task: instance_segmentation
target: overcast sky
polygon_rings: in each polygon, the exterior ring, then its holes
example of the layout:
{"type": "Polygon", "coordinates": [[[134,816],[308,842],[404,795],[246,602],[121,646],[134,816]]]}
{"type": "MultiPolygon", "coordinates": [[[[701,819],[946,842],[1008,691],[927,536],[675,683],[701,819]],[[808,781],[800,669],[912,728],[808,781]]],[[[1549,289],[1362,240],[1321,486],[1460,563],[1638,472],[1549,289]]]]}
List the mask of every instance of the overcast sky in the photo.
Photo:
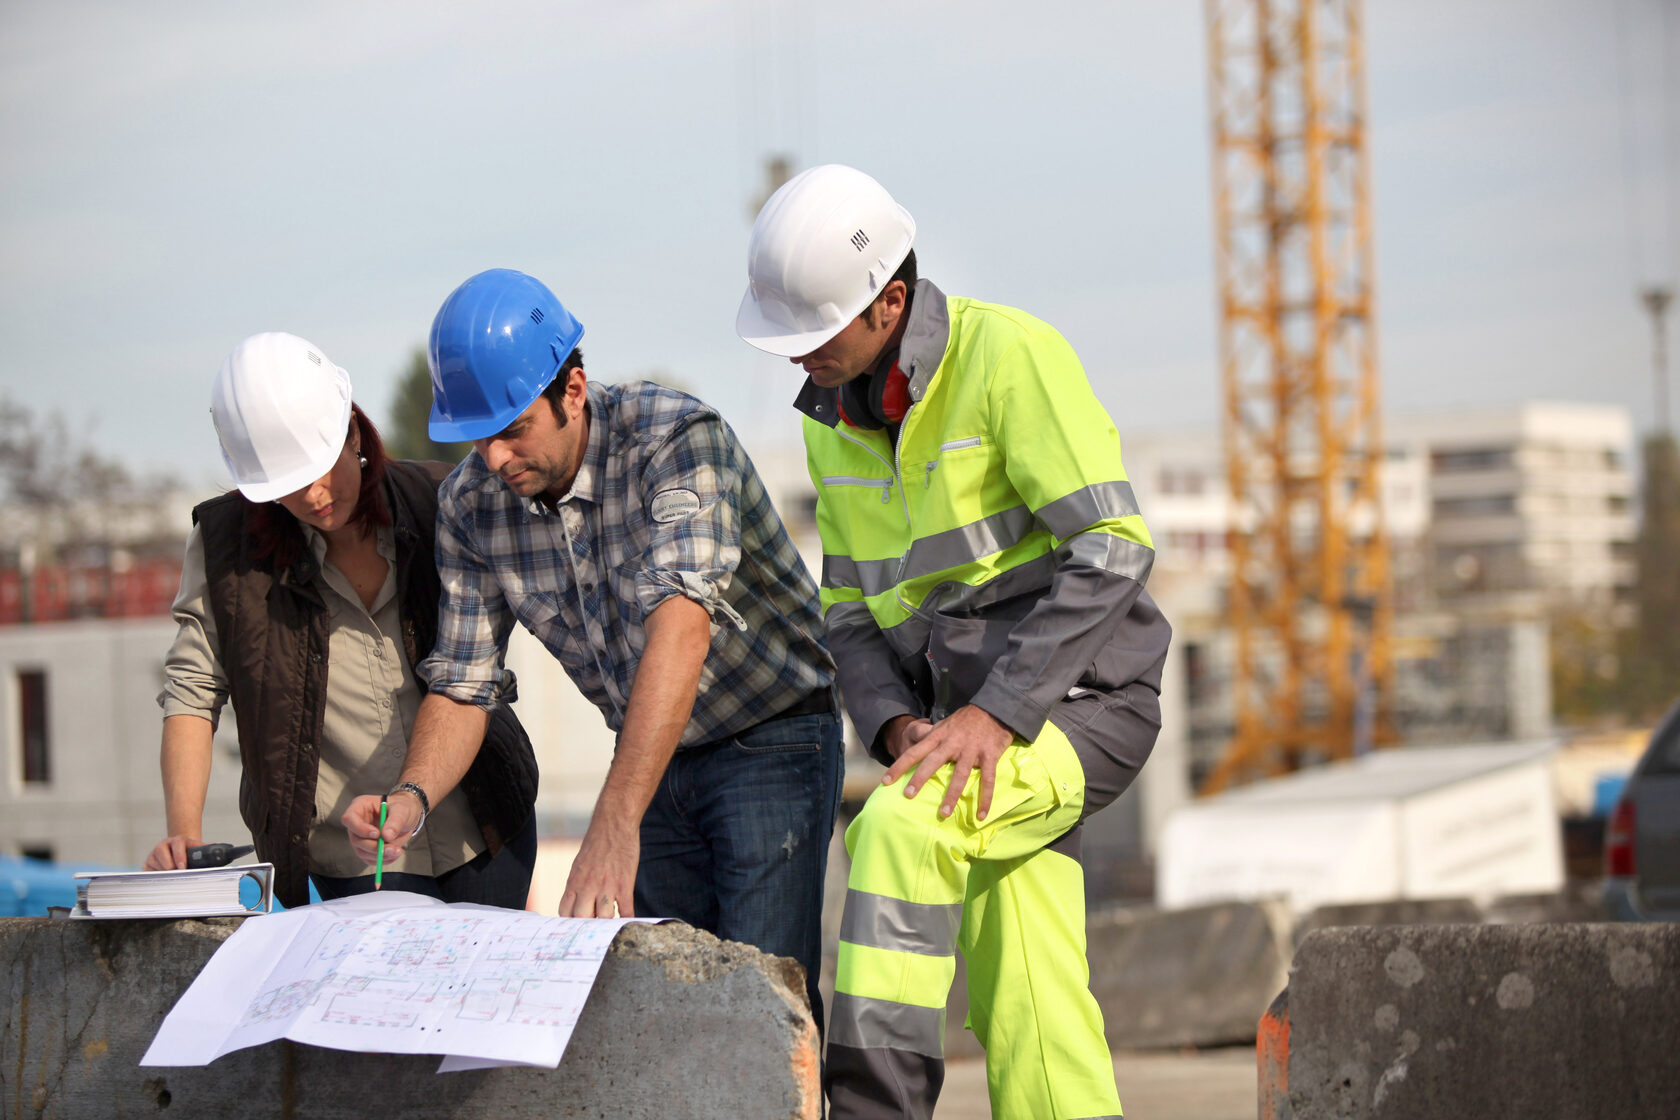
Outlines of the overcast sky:
{"type": "MultiPolygon", "coordinates": [[[[97,3],[0,0],[0,393],[42,412],[56,410],[124,462],[205,482],[223,478],[207,413],[208,387],[223,356],[246,334],[280,328],[308,337],[351,374],[358,400],[383,419],[399,372],[452,287],[483,267],[518,267],[545,280],[584,323],[588,368],[606,380],[660,371],[712,401],[750,438],[796,437],[793,368],[749,350],[732,332],[762,156],[785,149],[803,166],[836,160],[868,169],[917,217],[922,271],[949,292],[1017,305],[1055,324],[1074,343],[1123,433],[1215,421],[1217,394],[1204,15],[1199,2],[931,0],[814,5],[787,0],[412,3],[97,3]]],[[[1366,0],[1383,402],[1396,413],[1537,397],[1613,402],[1650,415],[1650,329],[1633,293],[1640,283],[1675,279],[1674,112],[1662,109],[1679,88],[1680,0],[1366,0]]]]}

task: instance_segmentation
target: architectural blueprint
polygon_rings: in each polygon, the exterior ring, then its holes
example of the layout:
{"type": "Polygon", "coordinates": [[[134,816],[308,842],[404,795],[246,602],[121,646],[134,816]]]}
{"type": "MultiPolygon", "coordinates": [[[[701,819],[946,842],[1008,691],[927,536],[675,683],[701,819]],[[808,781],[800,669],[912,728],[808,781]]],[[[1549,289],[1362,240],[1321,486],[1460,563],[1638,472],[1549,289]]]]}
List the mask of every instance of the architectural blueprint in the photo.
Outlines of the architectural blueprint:
{"type": "Polygon", "coordinates": [[[224,1053],[283,1037],[315,1045],[361,1051],[447,1055],[443,1071],[501,1064],[557,1066],[613,937],[629,919],[571,919],[469,904],[450,904],[404,892],[386,890],[247,920],[220,948],[166,1018],[140,1065],[204,1065],[224,1053]]]}

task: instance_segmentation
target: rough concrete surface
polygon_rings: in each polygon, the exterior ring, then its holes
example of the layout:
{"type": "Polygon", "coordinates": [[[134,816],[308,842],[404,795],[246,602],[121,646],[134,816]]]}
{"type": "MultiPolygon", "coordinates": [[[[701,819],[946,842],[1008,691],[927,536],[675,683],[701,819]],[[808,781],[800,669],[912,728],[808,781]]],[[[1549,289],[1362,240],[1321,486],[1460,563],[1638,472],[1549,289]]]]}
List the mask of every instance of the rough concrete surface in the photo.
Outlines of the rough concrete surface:
{"type": "Polygon", "coordinates": [[[91,922],[24,918],[0,920],[0,1116],[73,1120],[103,1116],[348,1118],[365,1116],[534,1118],[817,1117],[820,1111],[814,1027],[804,998],[803,974],[796,964],[679,924],[627,926],[614,942],[559,1069],[500,1069],[438,1075],[436,1057],[349,1053],[281,1041],[232,1053],[203,1068],[142,1069],[137,1064],[168,1010],[240,919],[164,922],[91,922]]]}
{"type": "MultiPolygon", "coordinates": [[[[1090,987],[1101,1008],[1107,1040],[1113,1049],[1216,1047],[1253,1042],[1259,1017],[1286,982],[1290,949],[1288,911],[1280,902],[1220,904],[1175,911],[1136,908],[1092,913],[1087,926],[1090,987]]],[[[963,1027],[968,1005],[961,955],[948,1006],[945,1045],[948,1058],[975,1058],[984,1053],[971,1031],[963,1027]]]]}
{"type": "Polygon", "coordinates": [[[1254,1041],[1257,1021],[1286,982],[1290,951],[1288,911],[1280,902],[1217,904],[1177,911],[1119,911],[1092,915],[1087,931],[1092,990],[1102,1008],[1109,1045],[1117,1049],[1186,1046],[1209,1047],[1254,1041]]]}
{"type": "Polygon", "coordinates": [[[1484,918],[1481,908],[1468,898],[1447,898],[1443,899],[1401,899],[1356,903],[1344,903],[1318,907],[1296,921],[1293,931],[1293,943],[1298,946],[1307,935],[1317,930],[1338,927],[1478,923],[1484,918]]]}
{"type": "Polygon", "coordinates": [[[1310,934],[1297,949],[1289,986],[1289,1102],[1296,1120],[1427,1117],[1437,1120],[1561,1117],[1673,1118],[1680,1111],[1680,924],[1433,925],[1329,928],[1310,934]]]}

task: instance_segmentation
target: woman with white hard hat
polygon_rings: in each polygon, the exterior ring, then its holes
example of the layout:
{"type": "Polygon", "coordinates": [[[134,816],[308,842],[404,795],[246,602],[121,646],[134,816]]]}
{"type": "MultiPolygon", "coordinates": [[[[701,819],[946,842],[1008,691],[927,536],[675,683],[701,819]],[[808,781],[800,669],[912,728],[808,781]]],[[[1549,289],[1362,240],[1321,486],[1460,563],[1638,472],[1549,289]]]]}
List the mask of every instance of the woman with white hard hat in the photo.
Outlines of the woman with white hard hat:
{"type": "MultiPolygon", "coordinates": [[[[225,360],[212,387],[211,414],[236,490],[195,507],[174,615],[180,626],[164,667],[162,764],[168,835],[147,858],[148,870],[187,867],[187,849],[203,842],[201,833],[216,721],[224,702],[232,701],[243,768],[239,801],[259,858],[275,864],[274,895],[287,907],[308,902],[310,882],[325,899],[374,889],[374,873],[353,850],[340,819],[351,798],[366,793],[417,798],[423,814],[417,834],[382,872],[382,887],[523,909],[534,864],[536,765],[526,733],[501,699],[490,708],[484,745],[463,783],[437,805],[425,804],[425,792],[399,778],[423,688],[414,672],[435,641],[439,585],[433,554],[438,484],[450,469],[444,464],[388,460],[375,427],[351,398],[350,378],[312,343],[275,331],[246,338],[225,360]]],[[[511,701],[512,674],[505,674],[503,696],[511,701]]]]}

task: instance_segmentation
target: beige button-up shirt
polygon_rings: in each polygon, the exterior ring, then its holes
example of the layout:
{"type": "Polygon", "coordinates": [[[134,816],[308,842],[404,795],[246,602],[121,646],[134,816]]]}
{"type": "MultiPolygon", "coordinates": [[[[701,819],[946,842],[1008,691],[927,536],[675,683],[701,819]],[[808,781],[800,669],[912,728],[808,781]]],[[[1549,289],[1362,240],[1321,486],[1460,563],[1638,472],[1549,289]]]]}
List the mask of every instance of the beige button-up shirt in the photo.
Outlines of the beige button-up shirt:
{"type": "MultiPolygon", "coordinates": [[[[344,574],[326,559],[326,537],[309,527],[302,526],[319,565],[314,583],[329,611],[328,670],[324,724],[309,845],[309,871],[338,879],[373,874],[352,847],[340,820],[354,796],[387,792],[398,780],[422,694],[403,651],[396,589],[394,536],[388,527],[378,530],[377,548],[388,563],[387,575],[369,611],[344,574]]],[[[157,700],[166,715],[196,715],[216,723],[229,691],[212,613],[209,608],[202,530],[195,525],[189,538],[173,614],[180,628],[165,661],[165,685],[157,700]]],[[[436,877],[466,863],[486,847],[459,786],[433,807],[421,833],[386,870],[436,877]]]]}

